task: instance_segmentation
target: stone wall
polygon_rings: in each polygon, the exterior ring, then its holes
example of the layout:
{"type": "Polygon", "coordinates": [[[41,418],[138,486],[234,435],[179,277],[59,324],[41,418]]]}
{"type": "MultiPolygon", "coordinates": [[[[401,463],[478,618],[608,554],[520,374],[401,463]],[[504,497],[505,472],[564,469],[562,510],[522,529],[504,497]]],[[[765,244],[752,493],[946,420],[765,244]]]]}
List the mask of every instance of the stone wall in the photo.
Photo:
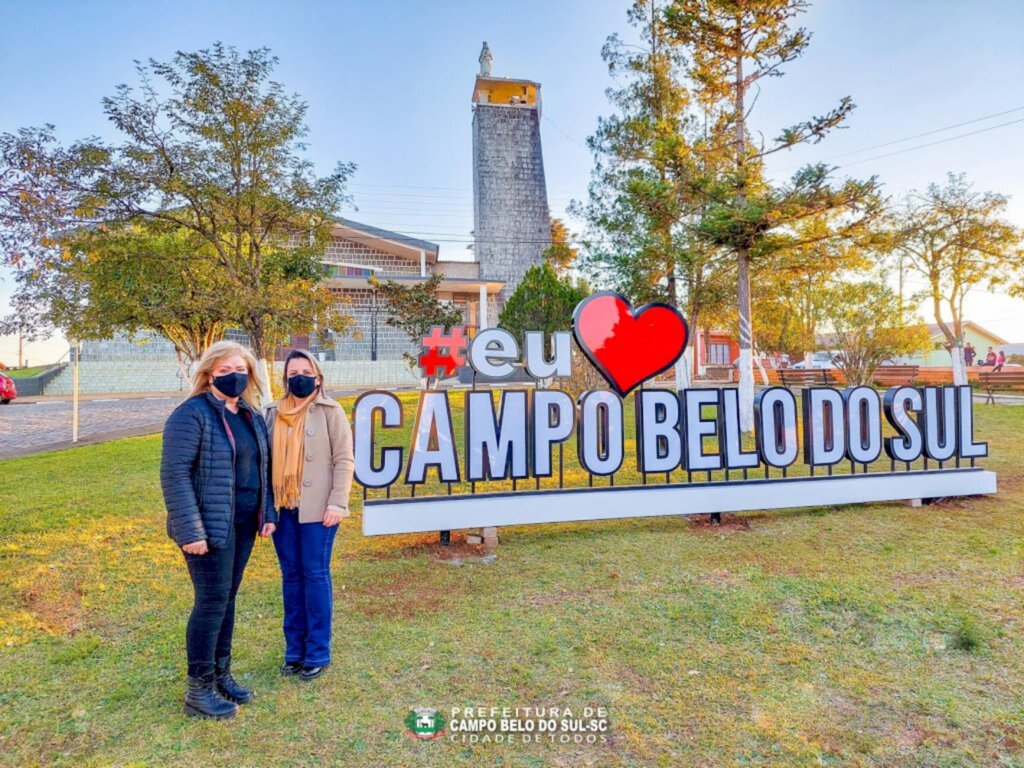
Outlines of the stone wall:
{"type": "MultiPolygon", "coordinates": [[[[353,324],[346,335],[336,338],[332,356],[337,360],[347,360],[370,361],[372,342],[372,319],[374,314],[373,291],[369,289],[342,289],[335,292],[339,298],[338,309],[353,319],[353,324]]],[[[402,360],[404,352],[414,352],[415,348],[404,331],[387,325],[387,314],[384,310],[384,303],[378,298],[377,309],[377,360],[402,360]]]]}
{"type": "MultiPolygon", "coordinates": [[[[334,348],[328,356],[342,363],[349,361],[371,361],[373,317],[374,312],[373,293],[370,289],[346,289],[337,290],[339,311],[351,317],[353,322],[347,334],[336,338],[334,348]]],[[[403,353],[413,354],[419,352],[419,346],[411,341],[405,331],[387,325],[388,316],[383,302],[378,297],[377,312],[377,360],[403,360],[403,353]]],[[[457,301],[458,305],[462,311],[465,325],[471,325],[468,301],[457,301]]]]}
{"type": "MultiPolygon", "coordinates": [[[[189,383],[182,379],[177,361],[155,361],[133,360],[129,362],[121,361],[87,361],[83,358],[79,366],[79,393],[84,394],[103,394],[165,392],[177,392],[189,389],[189,383]]],[[[47,396],[72,395],[73,379],[73,366],[68,365],[57,377],[47,384],[44,391],[47,396]]]]}
{"type": "Polygon", "coordinates": [[[339,361],[321,363],[324,373],[325,381],[329,389],[363,389],[401,387],[417,387],[420,381],[418,369],[411,369],[404,360],[379,360],[375,362],[367,360],[343,360],[339,361]]]}
{"type": "Polygon", "coordinates": [[[159,360],[168,361],[176,361],[177,357],[172,343],[161,335],[155,332],[142,331],[131,336],[122,332],[116,333],[112,338],[96,341],[81,341],[82,360],[111,361],[127,359],[145,361],[159,360]]]}
{"type": "Polygon", "coordinates": [[[539,126],[540,114],[537,108],[476,104],[473,116],[474,254],[480,265],[481,278],[505,281],[506,285],[491,310],[493,323],[506,300],[514,291],[528,268],[544,261],[544,252],[550,245],[550,214],[548,206],[539,126]]]}

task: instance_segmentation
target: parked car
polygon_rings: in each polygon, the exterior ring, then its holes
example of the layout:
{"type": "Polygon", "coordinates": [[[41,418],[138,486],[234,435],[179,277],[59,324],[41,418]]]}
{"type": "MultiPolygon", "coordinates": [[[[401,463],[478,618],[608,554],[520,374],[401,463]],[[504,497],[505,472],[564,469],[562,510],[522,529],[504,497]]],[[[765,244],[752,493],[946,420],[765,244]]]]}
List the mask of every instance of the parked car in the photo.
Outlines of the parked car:
{"type": "MultiPolygon", "coordinates": [[[[833,369],[836,367],[833,361],[831,353],[825,352],[815,352],[812,357],[810,368],[815,369],[833,369]]],[[[792,369],[803,369],[807,368],[806,361],[802,360],[790,366],[792,369]]]]}
{"type": "Polygon", "coordinates": [[[8,404],[17,397],[17,390],[13,379],[1,373],[0,374],[0,404],[8,404]]]}

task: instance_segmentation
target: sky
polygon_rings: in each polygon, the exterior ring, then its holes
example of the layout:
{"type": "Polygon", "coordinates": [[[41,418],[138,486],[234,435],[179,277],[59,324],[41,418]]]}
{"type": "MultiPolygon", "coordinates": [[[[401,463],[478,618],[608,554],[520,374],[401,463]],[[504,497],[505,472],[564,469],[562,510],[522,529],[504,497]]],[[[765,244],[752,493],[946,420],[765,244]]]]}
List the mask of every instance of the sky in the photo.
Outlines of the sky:
{"type": "MultiPolygon", "coordinates": [[[[482,40],[491,45],[494,75],[531,79],[542,83],[542,140],[551,214],[564,217],[569,200],[585,198],[593,161],[584,144],[600,117],[611,112],[604,91],[611,83],[599,51],[610,33],[628,35],[625,0],[424,1],[234,2],[180,0],[174,3],[29,0],[0,0],[0,132],[51,122],[64,142],[92,135],[118,140],[99,103],[121,82],[135,83],[133,60],[168,59],[178,50],[197,50],[219,40],[243,49],[267,46],[281,59],[275,77],[309,102],[309,156],[323,174],[341,160],[359,166],[349,185],[355,206],[342,212],[349,218],[439,243],[442,258],[466,258],[472,223],[470,101],[482,40]]],[[[781,128],[825,112],[848,94],[857,105],[845,128],[818,144],[775,154],[768,169],[775,179],[784,180],[802,163],[824,161],[839,166],[839,176],[876,177],[893,197],[944,180],[947,172],[965,172],[978,188],[1011,195],[1009,218],[1024,227],[1024,51],[1018,33],[1024,26],[1024,2],[1013,0],[818,0],[800,22],[814,34],[805,56],[787,66],[785,76],[765,83],[752,114],[752,127],[770,139],[781,128]]],[[[968,298],[966,316],[1013,342],[1024,342],[1024,301],[979,290],[968,298]]],[[[57,338],[28,346],[29,362],[52,362],[66,351],[66,343],[57,338]]],[[[16,363],[17,340],[0,336],[0,362],[16,363]]],[[[0,270],[0,313],[6,313],[12,288],[11,275],[0,270]]]]}

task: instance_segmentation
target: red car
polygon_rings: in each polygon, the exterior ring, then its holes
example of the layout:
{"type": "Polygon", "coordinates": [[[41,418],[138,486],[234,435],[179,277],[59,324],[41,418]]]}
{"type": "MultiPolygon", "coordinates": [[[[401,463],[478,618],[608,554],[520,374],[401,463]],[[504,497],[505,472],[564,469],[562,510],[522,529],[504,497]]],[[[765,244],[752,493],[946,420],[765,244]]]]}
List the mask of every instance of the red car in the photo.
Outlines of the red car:
{"type": "Polygon", "coordinates": [[[13,379],[1,373],[0,374],[0,404],[7,404],[17,397],[17,391],[13,379]]]}

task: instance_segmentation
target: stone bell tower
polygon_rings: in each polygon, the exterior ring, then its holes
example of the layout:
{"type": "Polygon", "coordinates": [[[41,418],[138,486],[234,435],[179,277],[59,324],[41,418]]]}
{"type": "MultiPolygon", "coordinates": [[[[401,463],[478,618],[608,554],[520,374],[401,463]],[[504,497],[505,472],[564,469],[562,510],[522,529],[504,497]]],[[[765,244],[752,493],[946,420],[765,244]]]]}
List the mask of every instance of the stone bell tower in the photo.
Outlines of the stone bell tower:
{"type": "Polygon", "coordinates": [[[530,266],[543,263],[545,250],[550,246],[550,221],[540,136],[540,84],[529,80],[496,77],[491,74],[491,52],[485,41],[479,59],[480,67],[472,97],[473,109],[472,135],[473,141],[474,251],[480,266],[480,278],[504,281],[506,286],[497,297],[497,306],[488,307],[489,323],[495,325],[502,306],[515,289],[530,266]]]}

